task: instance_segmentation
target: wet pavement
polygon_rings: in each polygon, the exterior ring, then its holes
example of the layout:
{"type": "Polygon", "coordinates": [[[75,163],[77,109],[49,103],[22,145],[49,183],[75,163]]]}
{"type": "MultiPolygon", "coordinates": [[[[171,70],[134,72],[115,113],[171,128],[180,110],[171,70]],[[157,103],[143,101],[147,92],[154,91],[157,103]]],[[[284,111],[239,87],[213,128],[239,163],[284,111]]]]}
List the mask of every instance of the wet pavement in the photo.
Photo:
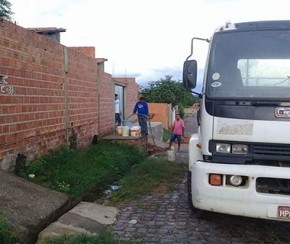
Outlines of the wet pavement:
{"type": "MultiPolygon", "coordinates": [[[[163,195],[157,194],[146,196],[128,205],[119,207],[120,213],[115,224],[112,226],[113,232],[117,234],[121,240],[131,241],[135,243],[226,243],[290,243],[290,223],[264,220],[219,214],[215,213],[205,213],[199,216],[190,209],[187,198],[186,179],[186,174],[183,180],[176,187],[174,191],[163,195]]],[[[196,124],[195,119],[192,115],[185,118],[185,134],[191,135],[196,130],[196,124]]],[[[181,152],[176,154],[177,163],[187,163],[188,157],[188,144],[183,144],[181,148],[181,152]]]]}

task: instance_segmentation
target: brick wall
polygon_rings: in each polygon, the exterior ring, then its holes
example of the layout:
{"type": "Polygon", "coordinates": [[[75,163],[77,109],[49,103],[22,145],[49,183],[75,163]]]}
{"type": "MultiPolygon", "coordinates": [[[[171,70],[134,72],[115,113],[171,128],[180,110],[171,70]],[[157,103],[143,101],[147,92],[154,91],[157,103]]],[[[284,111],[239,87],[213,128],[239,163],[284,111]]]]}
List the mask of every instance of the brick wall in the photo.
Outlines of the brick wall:
{"type": "Polygon", "coordinates": [[[148,103],[149,107],[149,112],[155,114],[154,118],[150,121],[155,122],[162,122],[162,127],[165,129],[169,129],[172,125],[172,106],[171,104],[163,103],[148,103]]]}
{"type": "Polygon", "coordinates": [[[100,73],[99,86],[99,102],[98,107],[100,115],[99,117],[100,129],[99,127],[100,133],[101,134],[103,134],[109,131],[113,131],[114,129],[114,122],[115,120],[113,112],[114,110],[114,95],[113,97],[114,92],[113,87],[111,75],[100,73]]]}
{"type": "Polygon", "coordinates": [[[77,52],[83,53],[83,54],[92,58],[95,58],[95,47],[69,47],[69,49],[77,52]]]}
{"type": "Polygon", "coordinates": [[[98,133],[98,125],[97,120],[98,114],[97,105],[98,101],[97,97],[98,91],[98,72],[96,60],[80,53],[67,49],[67,59],[64,60],[65,66],[65,74],[64,78],[67,88],[67,93],[65,94],[68,116],[66,119],[65,128],[69,128],[71,134],[73,129],[77,136],[77,141],[78,147],[84,147],[90,144],[93,135],[98,133]]]}
{"type": "Polygon", "coordinates": [[[14,94],[6,94],[0,91],[0,169],[7,170],[13,169],[18,153],[24,154],[30,162],[37,155],[45,154],[51,149],[55,149],[64,143],[70,146],[85,147],[91,144],[94,135],[98,135],[110,130],[114,127],[113,106],[113,84],[111,76],[99,68],[99,59],[94,59],[94,49],[88,48],[83,52],[75,48],[68,48],[45,37],[4,20],[0,20],[0,74],[9,77],[5,80],[14,90],[14,94]]]}

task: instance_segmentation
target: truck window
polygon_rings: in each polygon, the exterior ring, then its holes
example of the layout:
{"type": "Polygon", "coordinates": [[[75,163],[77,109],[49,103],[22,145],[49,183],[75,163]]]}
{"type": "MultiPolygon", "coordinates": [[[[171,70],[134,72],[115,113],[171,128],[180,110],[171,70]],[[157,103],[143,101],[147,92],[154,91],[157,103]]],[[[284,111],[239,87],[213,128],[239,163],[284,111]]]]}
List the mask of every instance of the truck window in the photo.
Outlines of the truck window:
{"type": "Polygon", "coordinates": [[[207,72],[207,79],[206,96],[210,98],[241,99],[253,100],[262,99],[289,99],[290,89],[290,31],[281,30],[273,31],[268,31],[253,32],[255,31],[232,32],[221,32],[214,35],[211,49],[209,65],[207,72]]]}
{"type": "Polygon", "coordinates": [[[290,69],[290,60],[286,59],[243,59],[238,61],[238,67],[241,72],[242,81],[244,86],[250,86],[254,87],[258,86],[263,87],[290,87],[290,73],[289,75],[290,69]]]}

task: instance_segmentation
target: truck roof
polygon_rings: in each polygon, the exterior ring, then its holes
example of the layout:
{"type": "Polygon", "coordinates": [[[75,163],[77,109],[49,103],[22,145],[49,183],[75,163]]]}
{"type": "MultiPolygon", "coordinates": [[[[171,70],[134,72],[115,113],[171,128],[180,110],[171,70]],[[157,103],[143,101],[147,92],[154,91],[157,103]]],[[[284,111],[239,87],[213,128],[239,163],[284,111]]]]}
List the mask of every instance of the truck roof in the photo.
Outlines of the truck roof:
{"type": "Polygon", "coordinates": [[[264,30],[281,30],[285,29],[290,30],[290,20],[275,20],[273,21],[259,21],[251,22],[231,23],[227,23],[223,26],[217,29],[216,32],[229,31],[238,30],[242,31],[251,30],[259,30],[257,29],[264,30]]]}

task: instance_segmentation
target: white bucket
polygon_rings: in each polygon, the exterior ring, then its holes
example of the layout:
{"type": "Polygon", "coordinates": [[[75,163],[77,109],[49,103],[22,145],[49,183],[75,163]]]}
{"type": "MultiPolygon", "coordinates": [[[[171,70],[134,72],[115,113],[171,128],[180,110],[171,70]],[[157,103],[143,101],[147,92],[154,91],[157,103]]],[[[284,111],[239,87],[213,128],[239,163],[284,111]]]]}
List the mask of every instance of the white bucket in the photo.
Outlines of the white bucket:
{"type": "Polygon", "coordinates": [[[139,136],[140,136],[140,130],[141,132],[140,126],[133,126],[130,130],[130,135],[134,137],[139,136]]]}
{"type": "Polygon", "coordinates": [[[122,134],[122,126],[117,126],[117,135],[121,136],[122,134]]]}
{"type": "Polygon", "coordinates": [[[168,161],[175,161],[175,151],[173,150],[169,150],[167,151],[168,161]]]}
{"type": "Polygon", "coordinates": [[[122,129],[122,136],[129,136],[129,126],[123,126],[122,129]]]}
{"type": "Polygon", "coordinates": [[[141,134],[141,127],[139,126],[135,126],[135,127],[137,131],[137,136],[140,136],[141,134]]]}

